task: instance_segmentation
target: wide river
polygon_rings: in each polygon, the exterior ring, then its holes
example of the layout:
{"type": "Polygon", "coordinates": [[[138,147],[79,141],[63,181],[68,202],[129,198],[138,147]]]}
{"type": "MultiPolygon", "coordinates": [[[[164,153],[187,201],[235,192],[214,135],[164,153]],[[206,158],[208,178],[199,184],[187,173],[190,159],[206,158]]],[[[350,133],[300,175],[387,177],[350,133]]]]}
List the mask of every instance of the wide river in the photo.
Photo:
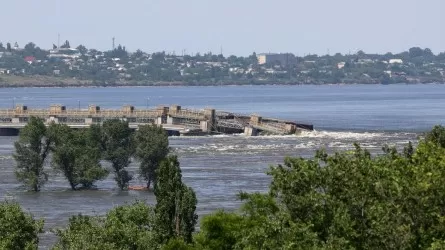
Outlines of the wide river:
{"type": "MultiPolygon", "coordinates": [[[[32,107],[46,108],[51,104],[62,104],[70,108],[86,108],[88,104],[97,104],[103,109],[118,108],[125,104],[133,105],[138,108],[175,104],[198,109],[209,107],[239,113],[256,114],[314,124],[315,131],[293,136],[246,137],[242,135],[193,137],[170,137],[170,145],[180,158],[184,181],[196,191],[199,200],[198,212],[201,216],[219,209],[234,210],[240,207],[235,195],[241,191],[254,192],[266,192],[271,179],[265,174],[270,164],[278,164],[287,156],[311,157],[318,148],[326,148],[329,152],[350,149],[356,141],[376,154],[385,143],[401,148],[409,141],[417,142],[417,137],[435,125],[445,123],[445,85],[424,85],[341,85],[319,86],[241,86],[209,87],[85,88],[38,88],[0,89],[0,108],[9,108],[16,104],[22,104],[32,107]]],[[[45,219],[45,232],[41,238],[41,249],[48,249],[56,239],[50,229],[63,227],[71,215],[79,214],[102,215],[112,207],[139,199],[154,203],[153,193],[130,191],[120,192],[111,177],[98,183],[98,190],[71,192],[63,177],[49,169],[51,179],[40,193],[24,192],[14,177],[13,144],[17,137],[0,137],[0,200],[11,199],[18,201],[25,209],[33,213],[36,217],[45,219]]],[[[131,166],[131,171],[137,172],[137,162],[131,166]]],[[[138,178],[133,183],[142,183],[138,178]]]]}

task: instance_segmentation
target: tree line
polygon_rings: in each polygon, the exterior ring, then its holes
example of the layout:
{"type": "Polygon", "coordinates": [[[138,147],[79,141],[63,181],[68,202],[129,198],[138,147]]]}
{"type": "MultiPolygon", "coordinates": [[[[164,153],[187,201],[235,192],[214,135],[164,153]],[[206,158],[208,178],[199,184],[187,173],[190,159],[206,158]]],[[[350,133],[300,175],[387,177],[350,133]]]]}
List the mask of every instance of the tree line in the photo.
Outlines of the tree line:
{"type": "MultiPolygon", "coordinates": [[[[200,250],[221,249],[334,249],[445,249],[445,127],[437,126],[420,139],[416,148],[410,143],[400,152],[395,147],[383,146],[381,155],[372,155],[356,143],[353,150],[328,154],[323,150],[317,151],[313,158],[287,157],[282,164],[270,167],[268,174],[273,178],[267,193],[240,193],[239,198],[245,202],[236,212],[218,211],[202,219],[199,232],[192,232],[197,218],[194,212],[194,192],[181,182],[181,171],[176,157],[168,157],[156,171],[158,178],[154,187],[157,203],[154,208],[140,202],[115,208],[102,217],[78,215],[70,218],[67,228],[57,230],[58,241],[54,249],[196,249],[200,250]]],[[[35,247],[38,241],[37,233],[43,224],[24,211],[16,204],[7,202],[0,205],[0,234],[8,236],[0,239],[0,246],[20,246],[12,249],[19,249],[23,246],[35,247]]]]}
{"type": "Polygon", "coordinates": [[[161,127],[154,125],[141,126],[135,133],[129,128],[128,122],[115,119],[106,121],[101,125],[93,125],[87,129],[72,129],[66,125],[53,123],[47,128],[43,120],[35,117],[30,117],[29,122],[20,133],[18,141],[14,143],[15,149],[14,158],[16,162],[15,174],[18,180],[29,190],[39,192],[49,177],[46,166],[48,156],[52,155],[51,166],[57,171],[63,173],[72,190],[87,189],[94,187],[94,183],[107,177],[110,172],[100,164],[102,160],[109,162],[117,185],[122,190],[127,189],[133,177],[127,169],[133,158],[140,161],[139,174],[146,182],[147,190],[156,180],[156,170],[169,153],[168,135],[161,127]]]}

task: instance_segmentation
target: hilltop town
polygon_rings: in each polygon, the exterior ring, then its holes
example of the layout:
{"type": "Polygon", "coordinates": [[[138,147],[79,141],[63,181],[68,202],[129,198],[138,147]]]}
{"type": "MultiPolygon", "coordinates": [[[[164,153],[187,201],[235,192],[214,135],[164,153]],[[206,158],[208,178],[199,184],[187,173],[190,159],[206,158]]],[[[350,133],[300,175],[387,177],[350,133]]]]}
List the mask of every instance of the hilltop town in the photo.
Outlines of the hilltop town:
{"type": "Polygon", "coordinates": [[[338,53],[333,55],[307,55],[300,57],[290,53],[275,53],[253,54],[247,57],[227,56],[209,53],[190,55],[161,52],[147,53],[140,50],[130,52],[120,45],[108,51],[89,49],[82,45],[72,48],[67,40],[62,46],[55,46],[49,50],[42,49],[32,42],[22,47],[15,43],[0,43],[0,86],[5,87],[28,86],[141,86],[164,85],[201,85],[248,84],[379,84],[406,83],[445,83],[445,53],[434,54],[430,49],[414,47],[404,52],[396,54],[368,54],[362,51],[346,55],[338,53]]]}

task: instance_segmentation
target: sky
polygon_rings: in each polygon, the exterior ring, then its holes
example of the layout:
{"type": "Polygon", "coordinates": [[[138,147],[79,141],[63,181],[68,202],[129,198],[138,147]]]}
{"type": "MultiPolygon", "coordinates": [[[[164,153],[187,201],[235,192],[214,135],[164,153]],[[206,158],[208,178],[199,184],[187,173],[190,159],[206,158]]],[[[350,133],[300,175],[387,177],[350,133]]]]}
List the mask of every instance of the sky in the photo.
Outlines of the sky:
{"type": "Polygon", "coordinates": [[[108,50],[112,48],[112,37],[115,37],[116,44],[123,44],[130,52],[139,49],[148,52],[164,51],[177,54],[190,54],[211,52],[218,55],[222,49],[224,55],[246,56],[254,52],[261,53],[265,52],[280,53],[289,52],[299,56],[314,54],[354,53],[360,50],[370,53],[402,52],[416,46],[431,49],[435,54],[445,51],[445,0],[247,0],[98,0],[2,0],[0,4],[1,42],[17,42],[21,47],[31,41],[46,49],[57,43],[59,33],[61,42],[69,40],[72,47],[82,44],[89,48],[108,50]]]}

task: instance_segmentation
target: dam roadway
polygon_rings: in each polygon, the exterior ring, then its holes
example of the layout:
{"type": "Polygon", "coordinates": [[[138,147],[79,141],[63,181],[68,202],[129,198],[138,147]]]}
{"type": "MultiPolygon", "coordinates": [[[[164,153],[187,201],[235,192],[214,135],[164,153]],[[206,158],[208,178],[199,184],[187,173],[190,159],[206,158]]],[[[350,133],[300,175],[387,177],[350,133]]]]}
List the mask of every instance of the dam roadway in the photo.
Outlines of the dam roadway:
{"type": "Polygon", "coordinates": [[[37,117],[43,119],[46,125],[53,123],[60,124],[65,124],[72,128],[86,128],[93,124],[100,124],[106,120],[115,119],[126,120],[129,124],[130,128],[136,129],[140,126],[149,124],[153,124],[161,126],[171,135],[192,135],[225,134],[243,133],[247,136],[253,136],[265,134],[282,135],[297,134],[303,130],[313,130],[313,126],[308,124],[303,124],[291,121],[262,117],[258,115],[245,115],[237,114],[225,111],[220,111],[210,108],[200,110],[192,109],[185,109],[178,105],[166,106],[161,106],[151,109],[137,109],[133,106],[126,105],[119,109],[106,109],[102,110],[99,106],[91,105],[86,109],[68,109],[62,105],[52,105],[47,109],[33,109],[23,105],[18,105],[13,109],[0,109],[0,135],[17,135],[22,128],[26,125],[30,117],[37,117]]]}

